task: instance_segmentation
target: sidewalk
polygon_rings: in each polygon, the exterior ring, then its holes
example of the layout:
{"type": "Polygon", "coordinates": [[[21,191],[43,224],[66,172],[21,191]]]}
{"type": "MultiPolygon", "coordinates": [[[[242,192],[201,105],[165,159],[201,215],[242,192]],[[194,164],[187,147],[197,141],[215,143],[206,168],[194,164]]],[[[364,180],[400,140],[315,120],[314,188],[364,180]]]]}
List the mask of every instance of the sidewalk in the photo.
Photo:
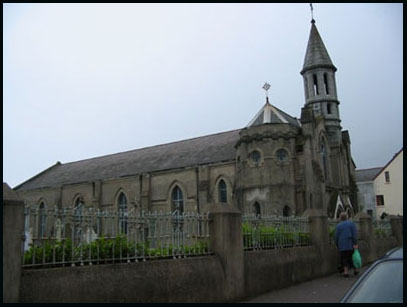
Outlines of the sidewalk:
{"type": "Polygon", "coordinates": [[[353,270],[351,270],[351,274],[349,278],[344,278],[341,274],[337,273],[313,280],[305,282],[285,288],[271,291],[262,295],[244,300],[240,303],[338,303],[347,291],[367,268],[369,267],[369,265],[361,268],[359,275],[353,277],[353,270]]]}

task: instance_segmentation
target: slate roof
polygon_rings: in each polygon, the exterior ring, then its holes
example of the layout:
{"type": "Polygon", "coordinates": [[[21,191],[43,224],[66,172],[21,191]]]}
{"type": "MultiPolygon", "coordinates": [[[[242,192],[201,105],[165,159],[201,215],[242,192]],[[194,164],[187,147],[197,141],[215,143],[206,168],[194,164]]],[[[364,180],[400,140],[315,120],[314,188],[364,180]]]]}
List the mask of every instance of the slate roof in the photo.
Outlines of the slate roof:
{"type": "Polygon", "coordinates": [[[281,110],[270,104],[267,97],[267,101],[266,103],[249,123],[247,127],[255,126],[269,123],[274,124],[288,124],[293,125],[297,127],[301,126],[299,121],[295,118],[289,115],[281,110]]]}
{"type": "Polygon", "coordinates": [[[382,167],[378,167],[376,168],[364,169],[356,170],[355,173],[355,180],[356,182],[360,182],[373,181],[375,177],[382,169],[382,167]]]}
{"type": "Polygon", "coordinates": [[[333,64],[328,53],[326,48],[318,31],[315,25],[315,22],[312,22],[308,43],[303,65],[302,74],[306,70],[314,67],[323,66],[332,67],[336,72],[336,68],[333,64]]]}
{"type": "Polygon", "coordinates": [[[147,172],[166,170],[225,161],[230,161],[235,159],[236,151],[234,147],[239,138],[239,133],[241,129],[231,131],[155,146],[99,157],[64,164],[58,163],[16,187],[14,189],[18,191],[58,187],[62,185],[129,176],[147,172]]]}

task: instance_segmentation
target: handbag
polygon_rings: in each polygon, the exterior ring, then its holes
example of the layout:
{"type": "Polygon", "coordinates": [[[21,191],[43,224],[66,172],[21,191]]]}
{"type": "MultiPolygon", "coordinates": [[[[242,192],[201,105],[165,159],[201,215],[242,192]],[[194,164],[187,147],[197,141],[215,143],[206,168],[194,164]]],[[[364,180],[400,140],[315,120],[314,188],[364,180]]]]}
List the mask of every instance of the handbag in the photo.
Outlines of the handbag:
{"type": "Polygon", "coordinates": [[[360,253],[358,249],[354,249],[354,251],[352,257],[353,264],[355,268],[360,268],[362,265],[362,261],[360,253]]]}

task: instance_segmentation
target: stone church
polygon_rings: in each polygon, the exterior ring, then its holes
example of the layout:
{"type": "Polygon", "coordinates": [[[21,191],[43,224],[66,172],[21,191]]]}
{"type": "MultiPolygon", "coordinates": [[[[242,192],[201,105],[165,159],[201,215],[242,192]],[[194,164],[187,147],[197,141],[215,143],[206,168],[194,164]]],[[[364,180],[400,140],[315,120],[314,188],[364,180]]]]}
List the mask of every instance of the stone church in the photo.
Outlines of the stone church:
{"type": "Polygon", "coordinates": [[[356,193],[354,179],[355,166],[351,154],[349,132],[342,130],[339,109],[339,103],[335,77],[336,68],[332,62],[313,19],[301,74],[304,82],[305,99],[299,119],[291,116],[270,103],[267,97],[265,104],[244,128],[191,139],[68,163],[57,163],[30,179],[14,188],[28,205],[39,208],[74,208],[78,205],[102,209],[119,209],[124,210],[206,212],[210,203],[220,203],[235,206],[245,213],[287,215],[301,215],[308,209],[321,209],[331,217],[345,210],[356,214],[356,193]]]}

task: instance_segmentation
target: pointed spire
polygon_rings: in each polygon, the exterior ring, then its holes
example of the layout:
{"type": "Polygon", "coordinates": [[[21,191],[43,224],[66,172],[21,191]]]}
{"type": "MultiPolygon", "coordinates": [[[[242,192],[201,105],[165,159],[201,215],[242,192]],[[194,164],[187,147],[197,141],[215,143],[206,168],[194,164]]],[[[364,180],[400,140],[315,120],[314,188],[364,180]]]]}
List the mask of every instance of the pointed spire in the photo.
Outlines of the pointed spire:
{"type": "Polygon", "coordinates": [[[326,67],[333,68],[336,72],[336,68],[333,64],[327,51],[320,35],[315,24],[315,20],[313,18],[311,21],[311,29],[307,48],[305,56],[303,68],[301,74],[307,70],[312,68],[321,67],[326,67]]]}

